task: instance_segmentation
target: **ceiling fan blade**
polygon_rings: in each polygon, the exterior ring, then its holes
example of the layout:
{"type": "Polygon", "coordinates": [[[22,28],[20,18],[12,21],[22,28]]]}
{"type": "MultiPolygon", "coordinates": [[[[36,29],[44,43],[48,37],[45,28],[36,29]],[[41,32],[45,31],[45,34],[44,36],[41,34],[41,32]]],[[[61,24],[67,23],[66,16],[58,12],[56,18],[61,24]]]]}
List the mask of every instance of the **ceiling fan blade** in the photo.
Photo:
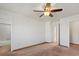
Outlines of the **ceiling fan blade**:
{"type": "Polygon", "coordinates": [[[54,16],[50,13],[50,15],[48,16],[52,17],[54,16]]]}
{"type": "Polygon", "coordinates": [[[45,14],[41,14],[40,17],[41,17],[45,14]]]}
{"type": "Polygon", "coordinates": [[[32,10],[35,12],[45,12],[42,10],[32,10]]]}
{"type": "Polygon", "coordinates": [[[55,9],[51,10],[51,12],[59,12],[63,10],[64,9],[55,9]]]}

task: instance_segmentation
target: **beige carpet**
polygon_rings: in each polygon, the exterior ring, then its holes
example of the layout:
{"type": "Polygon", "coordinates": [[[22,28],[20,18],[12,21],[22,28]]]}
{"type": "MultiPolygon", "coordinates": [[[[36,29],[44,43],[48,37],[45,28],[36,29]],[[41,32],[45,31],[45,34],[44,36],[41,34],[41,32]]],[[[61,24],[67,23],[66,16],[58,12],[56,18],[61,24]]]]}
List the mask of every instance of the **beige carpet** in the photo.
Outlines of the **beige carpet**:
{"type": "Polygon", "coordinates": [[[11,46],[7,45],[5,46],[0,46],[0,56],[7,56],[11,55],[11,48],[10,50],[11,46]]]}
{"type": "Polygon", "coordinates": [[[31,46],[33,47],[26,48],[12,52],[12,55],[14,55],[17,56],[15,55],[20,56],[79,56],[79,45],[71,45],[71,47],[70,48],[62,47],[56,45],[52,43],[44,43],[46,44],[42,44],[35,46],[31,46]]]}
{"type": "Polygon", "coordinates": [[[79,45],[73,45],[72,43],[70,48],[69,48],[57,46],[56,44],[50,43],[45,43],[43,44],[42,44],[34,46],[21,49],[11,52],[10,50],[10,46],[8,46],[0,47],[0,56],[79,56],[79,45]]]}

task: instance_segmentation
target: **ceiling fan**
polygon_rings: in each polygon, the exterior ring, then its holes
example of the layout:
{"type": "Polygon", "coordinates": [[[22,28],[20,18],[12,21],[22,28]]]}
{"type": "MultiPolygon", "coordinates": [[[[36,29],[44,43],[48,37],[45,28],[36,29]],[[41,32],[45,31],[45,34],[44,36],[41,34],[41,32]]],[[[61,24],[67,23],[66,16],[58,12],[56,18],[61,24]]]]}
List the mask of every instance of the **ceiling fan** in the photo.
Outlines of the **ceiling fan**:
{"type": "Polygon", "coordinates": [[[59,12],[63,10],[64,9],[52,8],[51,3],[46,3],[44,9],[45,10],[32,10],[35,12],[42,12],[44,13],[39,16],[42,17],[43,15],[53,17],[52,13],[57,12],[59,12]]]}

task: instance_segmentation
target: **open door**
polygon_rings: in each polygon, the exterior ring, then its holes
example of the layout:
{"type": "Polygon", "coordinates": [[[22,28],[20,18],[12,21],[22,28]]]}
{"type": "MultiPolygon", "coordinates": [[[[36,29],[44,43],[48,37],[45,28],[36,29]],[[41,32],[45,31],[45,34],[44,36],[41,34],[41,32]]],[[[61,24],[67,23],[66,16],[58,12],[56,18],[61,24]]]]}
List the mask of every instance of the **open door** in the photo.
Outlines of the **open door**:
{"type": "Polygon", "coordinates": [[[60,21],[60,45],[62,46],[69,47],[69,40],[70,42],[69,37],[69,22],[65,21],[60,21]]]}

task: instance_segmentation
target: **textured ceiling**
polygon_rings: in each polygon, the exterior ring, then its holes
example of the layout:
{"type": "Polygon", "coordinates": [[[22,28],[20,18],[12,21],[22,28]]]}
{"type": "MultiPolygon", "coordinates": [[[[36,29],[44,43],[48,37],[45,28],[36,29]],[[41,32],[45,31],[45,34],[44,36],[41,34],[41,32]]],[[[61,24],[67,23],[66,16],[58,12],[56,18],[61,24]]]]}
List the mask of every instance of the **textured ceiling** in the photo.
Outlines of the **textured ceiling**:
{"type": "Polygon", "coordinates": [[[13,3],[6,4],[8,3],[4,4],[1,3],[0,5],[0,9],[4,10],[4,11],[8,10],[6,11],[13,12],[17,13],[22,14],[27,17],[29,17],[35,19],[37,18],[38,19],[47,21],[61,19],[59,18],[68,17],[74,15],[79,14],[79,4],[77,3],[58,3],[54,5],[54,7],[63,8],[63,11],[61,12],[53,13],[54,15],[54,17],[48,17],[44,16],[40,18],[39,16],[43,13],[38,12],[38,13],[33,12],[34,9],[42,9],[44,4],[42,3],[19,3],[18,4],[16,3],[17,4],[13,3]]]}

